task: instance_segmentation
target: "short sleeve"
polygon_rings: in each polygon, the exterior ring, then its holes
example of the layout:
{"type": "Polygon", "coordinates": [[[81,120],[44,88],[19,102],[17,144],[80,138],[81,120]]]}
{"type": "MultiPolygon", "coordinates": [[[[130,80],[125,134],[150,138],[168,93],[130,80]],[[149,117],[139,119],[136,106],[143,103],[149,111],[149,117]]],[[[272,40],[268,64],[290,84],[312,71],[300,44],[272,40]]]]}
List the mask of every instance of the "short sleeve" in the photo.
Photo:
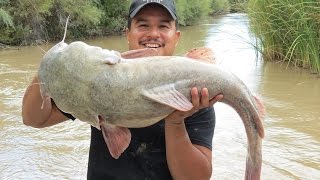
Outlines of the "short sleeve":
{"type": "Polygon", "coordinates": [[[214,133],[215,123],[215,114],[214,109],[215,108],[211,107],[210,108],[206,108],[201,110],[193,115],[187,118],[185,122],[186,126],[191,142],[194,144],[200,145],[208,148],[212,151],[212,141],[214,133]]]}
{"type": "Polygon", "coordinates": [[[64,112],[58,108],[61,113],[62,113],[68,118],[72,120],[75,120],[76,118],[70,114],[65,112],[64,112]]]}
{"type": "MultiPolygon", "coordinates": [[[[59,107],[56,106],[61,113],[65,115],[63,116],[65,116],[70,119],[75,120],[76,118],[70,114],[62,111],[59,107]]],[[[51,101],[54,105],[55,103],[52,98],[51,101]]]]}

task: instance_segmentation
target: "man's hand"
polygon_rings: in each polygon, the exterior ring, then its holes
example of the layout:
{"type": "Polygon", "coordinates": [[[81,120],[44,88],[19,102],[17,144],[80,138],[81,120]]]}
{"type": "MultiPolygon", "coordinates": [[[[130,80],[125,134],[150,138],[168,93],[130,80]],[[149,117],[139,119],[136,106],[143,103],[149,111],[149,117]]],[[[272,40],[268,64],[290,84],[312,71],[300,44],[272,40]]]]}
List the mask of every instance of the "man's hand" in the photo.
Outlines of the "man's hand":
{"type": "Polygon", "coordinates": [[[180,124],[184,122],[184,119],[190,116],[201,109],[213,106],[216,102],[220,101],[223,97],[222,93],[216,96],[210,100],[209,97],[208,89],[207,88],[203,88],[201,91],[200,97],[196,87],[195,87],[191,89],[191,93],[193,108],[190,110],[185,112],[183,111],[175,111],[169,115],[165,118],[166,122],[172,123],[175,124],[180,124]]]}
{"type": "Polygon", "coordinates": [[[214,64],[216,64],[216,61],[213,50],[211,48],[205,47],[200,47],[198,48],[194,48],[188,51],[185,55],[187,57],[202,61],[203,62],[214,64]]]}

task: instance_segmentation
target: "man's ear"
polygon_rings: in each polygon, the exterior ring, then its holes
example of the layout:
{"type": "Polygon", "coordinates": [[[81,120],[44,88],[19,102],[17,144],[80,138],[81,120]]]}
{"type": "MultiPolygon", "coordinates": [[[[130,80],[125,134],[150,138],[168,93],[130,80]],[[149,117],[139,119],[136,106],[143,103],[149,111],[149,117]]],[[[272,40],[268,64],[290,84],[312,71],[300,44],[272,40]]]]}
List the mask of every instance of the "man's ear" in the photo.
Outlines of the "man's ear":
{"type": "Polygon", "coordinates": [[[181,33],[180,31],[176,31],[175,34],[176,32],[176,39],[175,46],[177,46],[180,39],[181,33]]]}
{"type": "Polygon", "coordinates": [[[181,33],[179,30],[178,30],[176,31],[176,35],[179,41],[181,33]]]}
{"type": "Polygon", "coordinates": [[[126,38],[129,44],[129,36],[128,38],[129,34],[129,30],[130,31],[128,27],[127,27],[125,32],[126,34],[126,38]]]}

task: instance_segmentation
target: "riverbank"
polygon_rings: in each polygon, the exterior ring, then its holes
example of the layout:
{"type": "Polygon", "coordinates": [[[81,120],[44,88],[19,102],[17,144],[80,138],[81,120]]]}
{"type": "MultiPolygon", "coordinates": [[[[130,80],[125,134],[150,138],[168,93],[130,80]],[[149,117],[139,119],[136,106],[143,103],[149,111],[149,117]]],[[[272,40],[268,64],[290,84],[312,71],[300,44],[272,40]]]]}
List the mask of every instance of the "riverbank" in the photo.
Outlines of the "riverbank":
{"type": "Polygon", "coordinates": [[[0,43],[0,50],[19,50],[19,47],[15,46],[11,46],[4,44],[0,43]]]}

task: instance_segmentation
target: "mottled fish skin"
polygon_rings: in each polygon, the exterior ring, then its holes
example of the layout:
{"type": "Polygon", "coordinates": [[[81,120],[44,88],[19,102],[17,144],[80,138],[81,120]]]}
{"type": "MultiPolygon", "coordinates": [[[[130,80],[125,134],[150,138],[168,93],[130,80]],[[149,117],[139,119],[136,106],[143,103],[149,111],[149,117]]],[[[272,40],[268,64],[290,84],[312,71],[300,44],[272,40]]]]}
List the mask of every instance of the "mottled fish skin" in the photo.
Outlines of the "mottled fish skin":
{"type": "Polygon", "coordinates": [[[42,60],[39,70],[39,76],[41,87],[41,93],[50,96],[61,110],[70,113],[78,119],[100,128],[98,115],[108,124],[116,126],[134,128],[145,127],[156,123],[177,109],[185,111],[192,109],[190,93],[191,87],[208,88],[210,96],[213,97],[221,93],[225,96],[222,101],[235,109],[241,117],[247,134],[248,144],[248,152],[246,174],[246,179],[260,179],[262,158],[261,151],[261,139],[265,135],[262,123],[263,113],[262,103],[254,97],[244,83],[236,76],[222,69],[216,65],[198,61],[186,57],[174,56],[158,56],[130,59],[122,59],[119,53],[86,44],[82,42],[74,42],[69,45],[64,45],[57,50],[49,51],[42,60]]]}

